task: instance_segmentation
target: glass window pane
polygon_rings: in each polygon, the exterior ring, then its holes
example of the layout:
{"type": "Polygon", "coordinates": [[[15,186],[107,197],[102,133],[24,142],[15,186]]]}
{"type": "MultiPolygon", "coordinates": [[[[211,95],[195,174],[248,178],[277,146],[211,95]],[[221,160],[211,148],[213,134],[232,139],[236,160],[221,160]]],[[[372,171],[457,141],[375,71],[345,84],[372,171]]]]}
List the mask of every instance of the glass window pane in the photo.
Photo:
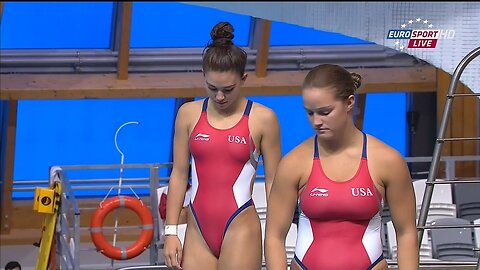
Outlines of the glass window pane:
{"type": "Polygon", "coordinates": [[[5,2],[2,21],[0,28],[0,49],[65,49],[108,48],[110,45],[110,37],[113,9],[113,2],[5,2]]]}
{"type": "Polygon", "coordinates": [[[133,2],[133,8],[131,34],[131,48],[179,47],[204,47],[210,39],[210,31],[215,24],[221,21],[228,21],[234,26],[234,43],[239,46],[248,46],[250,27],[250,16],[240,15],[210,8],[170,2],[133,2]]]}
{"type": "Polygon", "coordinates": [[[270,46],[306,45],[335,45],[358,44],[374,44],[371,42],[344,35],[338,33],[322,31],[311,28],[299,26],[282,22],[272,21],[270,41],[270,46]]]}

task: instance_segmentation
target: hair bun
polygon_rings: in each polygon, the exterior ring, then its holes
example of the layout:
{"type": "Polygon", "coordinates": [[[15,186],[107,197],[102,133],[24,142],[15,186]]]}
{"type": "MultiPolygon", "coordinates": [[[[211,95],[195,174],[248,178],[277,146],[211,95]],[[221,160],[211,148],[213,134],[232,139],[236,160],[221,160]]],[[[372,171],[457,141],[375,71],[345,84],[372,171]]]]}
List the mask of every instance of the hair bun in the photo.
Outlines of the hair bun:
{"type": "Polygon", "coordinates": [[[234,38],[234,33],[233,35],[234,30],[232,25],[228,22],[220,22],[215,25],[211,31],[210,35],[213,42],[213,44],[226,46],[227,45],[233,45],[232,39],[234,38]]]}
{"type": "Polygon", "coordinates": [[[355,89],[358,89],[361,85],[362,78],[361,75],[360,75],[356,73],[352,72],[353,73],[350,73],[352,78],[355,89]]]}

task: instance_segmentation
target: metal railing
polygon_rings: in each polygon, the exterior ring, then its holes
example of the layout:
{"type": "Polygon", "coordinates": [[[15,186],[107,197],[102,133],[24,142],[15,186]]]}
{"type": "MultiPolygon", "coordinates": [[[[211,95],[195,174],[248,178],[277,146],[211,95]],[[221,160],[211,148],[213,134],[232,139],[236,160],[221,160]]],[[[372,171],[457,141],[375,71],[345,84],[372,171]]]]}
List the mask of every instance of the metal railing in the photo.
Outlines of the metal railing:
{"type": "MultiPolygon", "coordinates": [[[[154,222],[153,231],[153,236],[149,248],[149,263],[154,266],[159,264],[158,256],[159,250],[159,214],[157,210],[158,200],[155,192],[159,186],[159,168],[171,166],[168,164],[133,164],[125,165],[89,165],[67,166],[56,166],[61,171],[60,178],[63,187],[61,197],[62,199],[56,233],[56,237],[57,245],[56,249],[57,255],[57,262],[59,269],[71,269],[76,270],[80,269],[80,234],[83,228],[80,228],[81,211],[86,209],[78,206],[77,200],[75,194],[75,190],[85,190],[92,189],[92,181],[86,181],[72,180],[68,178],[68,171],[79,170],[123,169],[148,169],[149,176],[147,184],[134,185],[134,187],[130,186],[124,182],[123,185],[133,188],[145,187],[149,187],[149,203],[146,204],[150,206],[154,222]],[[80,184],[90,184],[85,186],[78,185],[80,184]]],[[[114,229],[116,233],[120,229],[132,228],[137,226],[118,226],[114,228],[104,226],[104,229],[114,229]]],[[[115,187],[112,180],[112,185],[107,187],[111,189],[115,187]]],[[[96,250],[94,247],[81,250],[96,250]]],[[[111,260],[112,270],[114,267],[114,260],[111,260]]],[[[135,181],[144,181],[144,179],[140,178],[135,181]]],[[[103,189],[108,186],[102,186],[103,189]]]]}
{"type": "MultiPolygon", "coordinates": [[[[274,46],[269,48],[269,70],[307,70],[322,62],[336,63],[348,67],[420,67],[426,64],[411,56],[377,44],[365,44],[363,45],[346,45],[338,46],[320,45],[314,46],[310,45],[300,46],[274,46]]],[[[0,73],[80,73],[117,72],[118,52],[107,49],[63,49],[43,50],[0,50],[0,73]]],[[[153,72],[201,72],[202,68],[202,48],[154,48],[150,49],[130,48],[129,71],[134,73],[153,72]]],[[[258,50],[246,47],[242,47],[248,55],[246,70],[251,71],[255,70],[255,66],[258,50]]]]}
{"type": "MultiPolygon", "coordinates": [[[[480,55],[480,47],[477,47],[463,58],[455,70],[450,83],[438,134],[434,149],[433,158],[430,166],[429,173],[424,194],[417,225],[418,229],[418,239],[422,239],[425,229],[441,229],[441,226],[425,225],[427,221],[428,211],[430,207],[430,203],[432,198],[434,185],[440,183],[436,181],[438,172],[439,163],[444,142],[456,141],[475,140],[480,140],[480,137],[470,138],[445,138],[446,129],[447,127],[453,104],[453,99],[456,97],[461,97],[480,96],[480,93],[464,95],[466,94],[455,94],[457,84],[463,71],[471,61],[480,55]]],[[[449,177],[441,183],[455,184],[460,182],[453,177],[449,177]]],[[[463,183],[480,183],[480,179],[473,179],[468,181],[463,181],[463,183]]],[[[480,256],[478,256],[477,265],[477,270],[480,270],[480,256]]],[[[451,226],[457,228],[464,228],[464,226],[451,226]]],[[[480,225],[475,225],[472,227],[480,227],[480,225]]],[[[421,241],[419,240],[419,246],[421,245],[421,241]]]]}
{"type": "MultiPolygon", "coordinates": [[[[80,251],[96,250],[94,248],[80,249],[80,234],[90,229],[80,227],[81,212],[96,210],[93,207],[79,206],[77,200],[82,197],[75,192],[93,191],[99,195],[87,197],[101,199],[105,195],[98,192],[101,190],[107,190],[117,185],[119,179],[110,177],[90,179],[69,178],[69,174],[73,171],[87,171],[92,174],[99,170],[126,169],[133,169],[148,170],[148,177],[132,177],[123,179],[123,185],[136,189],[148,189],[147,193],[141,195],[148,198],[154,220],[154,235],[149,247],[149,264],[153,266],[161,266],[163,262],[157,257],[162,247],[162,242],[160,238],[159,225],[160,216],[157,210],[158,200],[156,191],[160,184],[167,184],[170,177],[159,177],[160,168],[170,168],[173,163],[160,163],[156,164],[134,164],[92,165],[57,166],[61,170],[60,177],[62,181],[62,201],[57,229],[57,260],[59,269],[80,269],[79,255],[80,251]]],[[[480,161],[480,156],[445,156],[438,159],[445,164],[445,174],[448,179],[456,179],[455,171],[457,162],[470,161],[480,161]]],[[[49,186],[49,180],[35,180],[33,181],[14,181],[13,191],[33,191],[36,186],[49,186]]],[[[405,157],[406,163],[429,163],[433,162],[433,157],[405,157]]],[[[120,230],[139,229],[138,224],[128,226],[120,226],[116,229],[120,230]]],[[[440,261],[439,264],[472,265],[469,263],[440,261]]],[[[105,226],[104,231],[113,230],[116,228],[105,226]]],[[[257,175],[257,179],[263,180],[265,175],[257,175]]],[[[390,260],[388,265],[394,265],[395,261],[390,260]]],[[[457,183],[464,182],[457,179],[457,183]]],[[[425,227],[418,227],[424,230],[425,227]]],[[[112,270],[114,265],[112,260],[112,270]]]]}
{"type": "Polygon", "coordinates": [[[63,172],[60,168],[57,172],[61,181],[62,187],[60,210],[58,217],[55,240],[57,243],[57,253],[60,255],[56,257],[60,269],[74,269],[72,270],[80,269],[79,253],[80,233],[80,212],[77,201],[73,193],[73,191],[69,182],[65,177],[63,172]]]}

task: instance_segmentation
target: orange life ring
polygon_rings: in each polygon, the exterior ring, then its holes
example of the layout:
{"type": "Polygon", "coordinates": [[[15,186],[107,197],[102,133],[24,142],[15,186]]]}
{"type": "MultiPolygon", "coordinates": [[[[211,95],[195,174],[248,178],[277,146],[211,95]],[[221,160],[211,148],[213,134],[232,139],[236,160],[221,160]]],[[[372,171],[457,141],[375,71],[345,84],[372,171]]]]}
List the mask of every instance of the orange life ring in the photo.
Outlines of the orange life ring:
{"type": "Polygon", "coordinates": [[[149,208],[138,199],[130,196],[117,196],[105,200],[95,211],[92,216],[90,227],[90,232],[92,240],[98,251],[110,258],[118,260],[125,260],[133,258],[141,254],[150,243],[153,236],[153,218],[149,208]],[[115,209],[122,207],[126,207],[132,210],[140,217],[142,224],[142,231],[138,240],[128,247],[116,247],[112,245],[106,239],[102,232],[103,222],[108,213],[115,209]]]}

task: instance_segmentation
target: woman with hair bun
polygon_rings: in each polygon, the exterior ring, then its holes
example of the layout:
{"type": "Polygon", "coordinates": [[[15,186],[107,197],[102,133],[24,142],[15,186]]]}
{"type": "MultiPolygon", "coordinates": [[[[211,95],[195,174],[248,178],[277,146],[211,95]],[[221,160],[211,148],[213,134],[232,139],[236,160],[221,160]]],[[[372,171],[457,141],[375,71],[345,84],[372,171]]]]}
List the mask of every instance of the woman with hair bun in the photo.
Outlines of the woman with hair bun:
{"type": "Polygon", "coordinates": [[[262,155],[265,175],[266,192],[268,196],[277,166],[281,158],[279,127],[277,117],[271,109],[247,99],[240,93],[248,75],[245,71],[247,56],[245,51],[233,43],[233,26],[227,22],[220,22],[211,30],[211,41],[204,50],[203,59],[203,69],[207,98],[183,104],[180,108],[176,118],[174,140],[174,161],[168,189],[164,253],[166,266],[182,269],[201,269],[250,270],[261,269],[262,252],[261,229],[259,218],[253,205],[252,192],[259,156],[262,155]],[[187,220],[187,227],[183,249],[177,234],[177,225],[187,186],[190,158],[191,156],[192,183],[190,205],[187,220]]]}
{"type": "Polygon", "coordinates": [[[408,169],[402,156],[395,150],[371,135],[367,135],[354,125],[352,117],[355,101],[355,90],[361,86],[361,75],[354,73],[350,73],[341,66],[324,64],[315,67],[307,74],[302,86],[302,95],[304,107],[309,121],[315,131],[315,135],[307,139],[292,150],[282,159],[278,167],[268,202],[265,243],[265,254],[268,270],[287,269],[285,242],[295,208],[298,201],[300,213],[295,254],[290,269],[326,270],[387,269],[387,263],[383,256],[383,250],[381,236],[381,209],[383,200],[388,203],[397,235],[399,269],[418,269],[418,246],[415,219],[415,201],[412,183],[408,169]]]}

